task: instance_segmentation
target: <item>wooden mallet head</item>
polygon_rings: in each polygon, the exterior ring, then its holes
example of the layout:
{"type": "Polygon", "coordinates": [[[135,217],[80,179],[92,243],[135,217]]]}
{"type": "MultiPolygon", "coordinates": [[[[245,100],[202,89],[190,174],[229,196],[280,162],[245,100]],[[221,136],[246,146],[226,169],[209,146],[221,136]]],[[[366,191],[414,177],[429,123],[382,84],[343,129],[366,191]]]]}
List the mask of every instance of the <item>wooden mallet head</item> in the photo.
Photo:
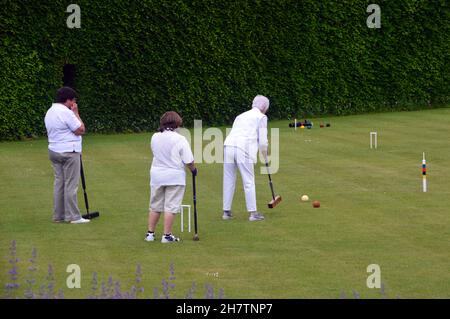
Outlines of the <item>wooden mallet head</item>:
{"type": "Polygon", "coordinates": [[[276,197],[269,202],[268,207],[269,208],[273,208],[277,206],[282,200],[281,196],[279,195],[276,196],[276,197]]]}

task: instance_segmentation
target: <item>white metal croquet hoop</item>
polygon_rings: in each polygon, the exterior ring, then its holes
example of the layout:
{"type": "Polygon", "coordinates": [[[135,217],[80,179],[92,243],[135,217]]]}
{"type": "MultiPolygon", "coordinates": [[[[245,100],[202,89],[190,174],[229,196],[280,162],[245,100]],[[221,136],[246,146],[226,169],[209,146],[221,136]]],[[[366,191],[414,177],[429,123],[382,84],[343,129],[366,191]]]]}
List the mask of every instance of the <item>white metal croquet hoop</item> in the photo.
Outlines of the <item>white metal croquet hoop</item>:
{"type": "Polygon", "coordinates": [[[377,132],[370,132],[370,149],[374,148],[377,149],[377,132]]]}
{"type": "Polygon", "coordinates": [[[184,232],[184,209],[187,209],[188,213],[188,231],[190,234],[191,230],[191,205],[182,205],[180,206],[181,222],[181,232],[184,232]]]}

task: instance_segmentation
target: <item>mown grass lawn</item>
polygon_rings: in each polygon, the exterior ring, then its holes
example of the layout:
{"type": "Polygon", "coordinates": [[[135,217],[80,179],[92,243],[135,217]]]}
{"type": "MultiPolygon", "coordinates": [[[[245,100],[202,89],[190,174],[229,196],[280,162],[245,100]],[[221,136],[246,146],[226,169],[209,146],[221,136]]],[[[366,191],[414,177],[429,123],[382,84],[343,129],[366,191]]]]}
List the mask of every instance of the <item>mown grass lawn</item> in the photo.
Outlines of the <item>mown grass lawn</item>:
{"type": "MultiPolygon", "coordinates": [[[[270,126],[280,128],[280,169],[273,177],[276,192],[283,196],[283,202],[272,211],[265,207],[271,196],[266,175],[256,174],[258,208],[267,216],[264,222],[248,223],[240,178],[234,202],[234,221],[221,220],[222,190],[222,164],[199,164],[199,174],[197,182],[200,242],[192,242],[192,234],[179,232],[179,218],[173,227],[183,240],[180,244],[164,245],[158,242],[148,243],[143,240],[146,230],[151,156],[149,145],[151,134],[85,135],[83,147],[84,163],[91,210],[100,210],[101,216],[87,225],[51,224],[53,173],[48,159],[46,139],[21,142],[0,143],[0,282],[3,287],[11,281],[8,273],[11,241],[16,240],[20,283],[25,286],[32,249],[37,248],[36,291],[46,280],[48,263],[52,265],[57,287],[63,289],[66,298],[84,298],[91,294],[91,275],[97,272],[99,285],[110,276],[126,290],[134,284],[136,267],[140,263],[145,297],[153,297],[155,287],[161,291],[161,280],[170,276],[169,267],[173,264],[176,280],[170,296],[184,298],[194,281],[197,287],[196,297],[204,297],[205,284],[211,285],[216,295],[223,289],[225,298],[338,298],[343,291],[350,296],[354,288],[364,298],[379,298],[379,290],[366,288],[367,265],[378,264],[381,268],[381,277],[389,297],[414,298],[450,298],[450,108],[423,111],[376,114],[315,119],[313,130],[289,129],[287,121],[270,122],[270,126]],[[68,289],[66,285],[68,264],[80,265],[82,273],[82,289],[68,289]],[[423,194],[421,170],[422,151],[427,155],[429,192],[423,194]],[[369,131],[378,131],[378,150],[369,150],[369,131]],[[302,193],[322,203],[319,209],[299,200],[302,193]],[[332,125],[327,128],[318,128],[321,121],[332,125]]],[[[191,181],[189,177],[184,203],[192,204],[191,181]]],[[[84,210],[80,184],[79,206],[84,210]]],[[[158,230],[160,236],[163,227],[160,223],[158,230]]]]}

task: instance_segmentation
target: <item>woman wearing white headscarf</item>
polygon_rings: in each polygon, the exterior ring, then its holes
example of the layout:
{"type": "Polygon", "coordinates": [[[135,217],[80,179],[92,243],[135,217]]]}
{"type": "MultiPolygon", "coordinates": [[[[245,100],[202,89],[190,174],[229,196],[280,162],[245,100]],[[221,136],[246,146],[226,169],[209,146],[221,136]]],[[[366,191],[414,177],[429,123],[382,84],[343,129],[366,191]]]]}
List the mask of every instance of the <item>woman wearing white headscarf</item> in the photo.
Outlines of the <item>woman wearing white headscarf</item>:
{"type": "Polygon", "coordinates": [[[259,221],[264,220],[264,216],[257,211],[255,186],[254,177],[254,162],[256,164],[258,149],[266,156],[268,147],[267,130],[267,117],[265,114],[269,107],[269,101],[267,97],[258,94],[254,99],[252,105],[252,109],[241,114],[235,118],[232,129],[230,133],[225,140],[224,145],[224,168],[223,191],[223,219],[227,220],[232,218],[231,208],[235,189],[236,177],[236,171],[239,169],[243,182],[247,210],[249,213],[249,221],[259,221]]]}

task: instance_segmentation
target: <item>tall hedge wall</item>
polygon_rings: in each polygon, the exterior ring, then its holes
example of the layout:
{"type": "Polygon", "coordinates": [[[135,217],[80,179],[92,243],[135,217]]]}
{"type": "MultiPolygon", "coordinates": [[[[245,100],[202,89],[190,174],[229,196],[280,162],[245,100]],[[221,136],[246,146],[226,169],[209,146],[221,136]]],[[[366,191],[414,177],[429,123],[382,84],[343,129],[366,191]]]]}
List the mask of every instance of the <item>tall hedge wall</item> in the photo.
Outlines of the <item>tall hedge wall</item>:
{"type": "Polygon", "coordinates": [[[0,139],[11,139],[44,134],[43,117],[53,98],[55,90],[62,85],[64,63],[76,66],[76,88],[81,96],[79,104],[81,115],[90,131],[107,132],[154,130],[161,114],[172,109],[180,112],[188,126],[195,117],[211,125],[229,123],[236,114],[248,108],[255,94],[266,94],[271,100],[270,118],[281,118],[331,114],[343,114],[431,107],[449,103],[450,5],[447,0],[350,0],[328,1],[306,0],[142,0],[138,1],[104,0],[42,0],[38,1],[2,0],[0,14],[0,139]],[[81,29],[68,29],[66,8],[71,2],[81,6],[81,29]],[[381,29],[368,29],[366,8],[372,2],[381,6],[381,29]]]}

